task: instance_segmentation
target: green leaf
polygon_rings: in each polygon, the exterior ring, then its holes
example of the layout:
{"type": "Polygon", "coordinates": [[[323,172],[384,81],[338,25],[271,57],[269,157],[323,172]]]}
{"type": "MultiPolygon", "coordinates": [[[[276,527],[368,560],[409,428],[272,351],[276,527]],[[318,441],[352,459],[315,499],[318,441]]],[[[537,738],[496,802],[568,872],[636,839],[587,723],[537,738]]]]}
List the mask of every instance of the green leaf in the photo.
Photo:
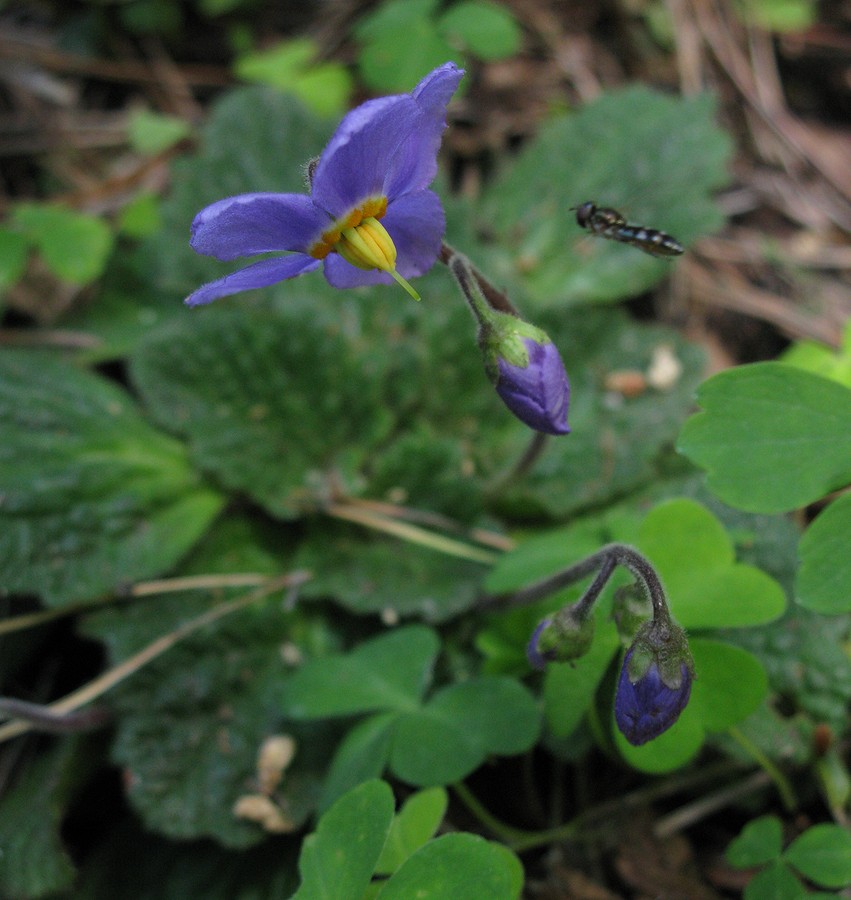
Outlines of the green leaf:
{"type": "MultiPolygon", "coordinates": [[[[795,605],[780,622],[757,629],[730,632],[727,639],[749,650],[757,656],[768,672],[773,691],[784,698],[784,703],[793,713],[804,712],[811,720],[828,724],[837,733],[843,733],[847,727],[848,698],[851,694],[851,665],[846,646],[851,626],[847,618],[828,619],[795,605]]],[[[776,751],[782,756],[784,748],[777,746],[776,751]]]]}
{"type": "Polygon", "coordinates": [[[796,596],[799,604],[811,610],[828,616],[851,611],[851,555],[847,554],[848,536],[851,532],[851,493],[839,497],[822,511],[806,530],[800,541],[799,554],[801,562],[796,581],[796,596]]]}
{"type": "Polygon", "coordinates": [[[46,264],[58,278],[75,284],[82,285],[97,279],[104,269],[113,245],[113,235],[109,227],[102,219],[59,206],[35,203],[26,203],[16,206],[12,211],[11,220],[38,248],[46,264]]]}
{"type": "Polygon", "coordinates": [[[840,384],[780,363],[767,362],[739,367],[716,374],[701,386],[697,399],[703,410],[685,423],[677,447],[707,471],[707,485],[728,504],[754,512],[781,512],[801,507],[851,482],[851,391],[840,384]]]}
{"type": "Polygon", "coordinates": [[[722,216],[710,197],[714,190],[727,182],[726,163],[731,150],[730,140],[714,123],[715,103],[708,95],[679,100],[638,86],[606,94],[579,110],[556,118],[545,126],[510,169],[485,192],[476,215],[477,224],[493,239],[493,250],[476,261],[495,283],[519,287],[533,301],[534,307],[562,309],[564,304],[609,301],[639,294],[661,280],[670,270],[668,264],[629,246],[589,236],[577,224],[573,208],[587,200],[619,209],[633,222],[669,232],[686,245],[722,224],[722,216]]]}
{"type": "Polygon", "coordinates": [[[830,823],[824,823],[812,826],[795,839],[783,854],[783,859],[807,879],[822,887],[841,889],[851,884],[851,835],[846,828],[830,823]]]}
{"type": "Polygon", "coordinates": [[[416,792],[408,798],[394,819],[391,829],[376,868],[378,874],[391,875],[416,851],[433,837],[445,814],[449,798],[444,788],[436,787],[416,792]]]}
{"type": "Polygon", "coordinates": [[[394,712],[375,714],[364,719],[352,728],[338,745],[328,772],[325,778],[318,808],[321,813],[346,792],[367,780],[380,777],[388,763],[391,743],[399,713],[394,712]]]}
{"type": "Polygon", "coordinates": [[[802,885],[790,870],[783,862],[778,860],[770,864],[764,869],[756,874],[748,883],[743,893],[744,900],[787,900],[803,900],[807,897],[807,893],[802,885]]]}
{"type": "Polygon", "coordinates": [[[371,447],[385,435],[391,419],[382,406],[378,385],[370,370],[371,360],[361,357],[336,326],[295,310],[283,312],[221,307],[191,314],[156,331],[140,343],[131,361],[131,375],[157,420],[187,436],[195,459],[229,488],[247,492],[270,511],[282,517],[296,517],[318,473],[337,468],[348,471],[364,461],[371,447]]]}
{"type": "Polygon", "coordinates": [[[291,92],[319,116],[336,116],[344,111],[352,86],[352,79],[348,72],[341,64],[334,62],[317,62],[318,46],[309,37],[282,42],[263,50],[246,53],[236,59],[234,66],[235,73],[241,79],[267,85],[282,91],[291,92]]]}
{"type": "Polygon", "coordinates": [[[415,896],[419,900],[483,900],[517,900],[522,884],[522,868],[518,859],[505,848],[472,834],[456,833],[442,836],[426,844],[413,854],[387,882],[377,896],[377,900],[409,900],[415,896]]]}
{"type": "Polygon", "coordinates": [[[452,47],[462,47],[483,60],[496,60],[510,56],[519,51],[521,40],[521,32],[511,13],[504,8],[486,0],[467,0],[452,6],[438,19],[437,27],[452,47]]]}
{"type": "Polygon", "coordinates": [[[305,663],[282,687],[283,708],[287,715],[296,718],[316,718],[348,715],[376,710],[407,711],[418,707],[420,699],[431,680],[433,664],[440,645],[435,631],[423,626],[414,625],[396,629],[365,642],[348,654],[320,657],[305,663]]]}
{"type": "Polygon", "coordinates": [[[126,357],[141,337],[145,336],[160,323],[175,316],[184,314],[184,309],[176,304],[173,293],[157,291],[151,284],[148,276],[138,270],[135,253],[131,251],[113,256],[98,287],[97,303],[77,305],[62,321],[63,327],[84,333],[89,337],[90,343],[79,350],[76,358],[81,363],[90,365],[126,357]]]}
{"type": "Polygon", "coordinates": [[[395,775],[419,787],[446,784],[462,779],[479,766],[489,754],[515,755],[529,750],[537,738],[540,726],[540,716],[533,698],[525,687],[513,679],[502,677],[487,677],[448,686],[437,692],[421,710],[400,716],[391,750],[390,766],[395,775]]]}
{"type": "Polygon", "coordinates": [[[394,616],[417,615],[431,622],[443,621],[473,606],[477,598],[481,579],[486,570],[482,562],[457,558],[431,548],[389,536],[366,533],[362,527],[331,523],[326,518],[306,524],[306,538],[299,551],[294,565],[312,572],[314,576],[302,592],[306,598],[333,598],[338,603],[358,614],[389,613],[394,616]]]}
{"type": "Polygon", "coordinates": [[[63,844],[60,833],[61,820],[73,792],[78,787],[81,773],[78,741],[65,740],[48,753],[29,763],[20,779],[0,800],[0,891],[4,897],[41,897],[70,887],[75,875],[75,868],[63,844]]]}
{"type": "MultiPolygon", "coordinates": [[[[284,728],[273,701],[286,675],[280,649],[289,640],[294,624],[281,614],[278,597],[229,617],[210,630],[191,636],[142,669],[116,691],[112,701],[118,724],[113,758],[126,774],[128,799],[150,830],[181,840],[210,836],[229,848],[249,847],[267,837],[261,826],[237,817],[233,808],[242,795],[256,793],[256,760],[262,743],[268,736],[285,732],[296,741],[297,754],[277,791],[293,829],[298,828],[313,810],[319,782],[333,747],[333,736],[327,731],[308,730],[289,722],[284,728]]],[[[146,599],[146,610],[101,613],[91,619],[86,632],[107,641],[114,665],[127,658],[116,651],[135,642],[132,638],[159,625],[159,635],[166,635],[173,620],[186,621],[212,605],[209,594],[194,591],[192,596],[146,599]]]]}
{"type": "Polygon", "coordinates": [[[425,74],[448,60],[459,60],[459,56],[440,34],[432,18],[437,6],[436,0],[390,0],[357,23],[354,30],[355,38],[363,45],[358,58],[360,72],[365,82],[376,91],[387,93],[410,91],[425,74]]]}
{"type": "Polygon", "coordinates": [[[708,510],[692,500],[680,499],[664,502],[653,509],[642,523],[638,543],[639,548],[654,564],[663,582],[675,618],[684,628],[739,627],[763,624],[779,617],[785,609],[786,601],[782,588],[770,577],[752,566],[735,562],[733,545],[722,525],[708,510]]]}
{"type": "Polygon", "coordinates": [[[14,285],[23,275],[26,267],[29,245],[26,237],[20,233],[7,228],[0,228],[0,291],[14,285]]]}
{"type": "Polygon", "coordinates": [[[121,211],[119,219],[119,227],[122,233],[131,238],[142,238],[150,236],[161,227],[160,203],[158,195],[148,192],[143,192],[136,195],[121,211]]]}
{"type": "Polygon", "coordinates": [[[222,508],[223,498],[203,484],[188,463],[184,447],[143,420],[128,394],[104,380],[46,353],[7,351],[0,355],[0,424],[3,434],[0,456],[0,561],[6,590],[36,593],[49,605],[59,606],[108,594],[118,585],[167,572],[197,540],[222,508]]]}
{"type": "Polygon", "coordinates": [[[343,897],[359,898],[368,886],[392,822],[394,806],[393,794],[389,786],[382,781],[369,781],[352,790],[335,803],[321,818],[316,831],[305,839],[299,861],[302,883],[292,900],[338,900],[343,897]]]}
{"type": "Polygon", "coordinates": [[[378,756],[386,753],[386,729],[392,729],[389,752],[390,768],[397,776],[419,786],[445,784],[462,778],[479,766],[488,754],[517,754],[530,748],[538,735],[540,717],[531,694],[519,683],[509,678],[483,678],[446,686],[423,705],[421,698],[431,678],[431,672],[439,645],[435,632],[422,626],[408,626],[367,641],[348,654],[320,657],[306,663],[282,685],[282,710],[295,719],[311,719],[373,711],[391,711],[398,714],[395,719],[385,718],[358,727],[357,738],[346,739],[334,764],[330,791],[336,790],[370,765],[366,756],[372,747],[378,756]]]}
{"type": "Polygon", "coordinates": [[[817,21],[818,13],[817,4],[811,0],[745,0],[742,18],[747,22],[765,30],[783,32],[799,32],[807,30],[817,21]]]}
{"type": "Polygon", "coordinates": [[[739,836],[728,845],[725,855],[728,862],[736,868],[748,868],[761,865],[779,858],[782,852],[782,823],[776,816],[766,815],[753,820],[745,826],[739,836]]]}
{"type": "Polygon", "coordinates": [[[768,694],[768,680],[764,668],[754,655],[740,648],[724,642],[701,638],[690,638],[689,645],[694,659],[697,676],[693,684],[690,705],[699,711],[702,723],[707,731],[720,731],[735,725],[756,710],[768,694]]]}
{"type": "Polygon", "coordinates": [[[851,318],[844,327],[841,347],[836,349],[815,341],[797,341],[778,358],[780,362],[798,367],[817,375],[834,380],[851,389],[851,318]]]}
{"type": "Polygon", "coordinates": [[[159,154],[173,146],[191,134],[191,127],[189,122],[181,118],[156,112],[146,109],[140,109],[131,115],[128,125],[128,137],[132,148],[141,154],[152,155],[159,154]]]}

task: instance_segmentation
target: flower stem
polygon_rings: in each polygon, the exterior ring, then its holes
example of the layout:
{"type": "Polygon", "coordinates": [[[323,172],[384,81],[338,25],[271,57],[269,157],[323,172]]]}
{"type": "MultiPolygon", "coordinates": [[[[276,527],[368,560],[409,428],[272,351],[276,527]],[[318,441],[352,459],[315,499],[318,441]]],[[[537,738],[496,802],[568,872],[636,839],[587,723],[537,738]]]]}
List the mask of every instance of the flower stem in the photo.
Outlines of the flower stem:
{"type": "MultiPolygon", "coordinates": [[[[495,310],[518,316],[520,314],[504,292],[500,291],[473,265],[466,261],[468,270],[490,307],[495,310]]],[[[443,241],[439,256],[439,260],[451,268],[452,261],[461,255],[450,246],[443,241]]]]}
{"type": "Polygon", "coordinates": [[[648,560],[634,549],[625,544],[613,543],[605,546],[593,554],[557,573],[510,594],[484,598],[483,605],[487,608],[505,609],[528,605],[577,582],[593,572],[598,571],[597,576],[575,607],[582,619],[588,614],[617,566],[621,565],[628,569],[638,581],[651,600],[654,621],[658,624],[670,623],[670,615],[664,590],[656,572],[648,560]]]}
{"type": "Polygon", "coordinates": [[[743,733],[738,728],[730,727],[728,733],[760,766],[772,780],[776,787],[785,808],[790,812],[797,807],[797,800],[792,785],[786,777],[767,755],[743,733]]]}

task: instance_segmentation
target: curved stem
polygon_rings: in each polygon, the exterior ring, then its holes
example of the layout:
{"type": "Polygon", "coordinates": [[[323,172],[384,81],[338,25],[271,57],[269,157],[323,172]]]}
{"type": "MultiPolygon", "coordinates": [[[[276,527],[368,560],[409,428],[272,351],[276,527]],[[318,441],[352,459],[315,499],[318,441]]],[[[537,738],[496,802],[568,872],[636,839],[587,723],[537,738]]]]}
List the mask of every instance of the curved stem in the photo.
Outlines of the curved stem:
{"type": "Polygon", "coordinates": [[[729,727],[728,733],[759,765],[773,781],[775,785],[786,810],[791,811],[797,807],[797,800],[792,785],[781,771],[765,753],[736,727],[729,727]]]}
{"type": "MultiPolygon", "coordinates": [[[[518,312],[504,292],[500,291],[475,267],[468,263],[468,267],[479,288],[490,306],[496,310],[518,316],[518,312]]],[[[440,261],[449,267],[454,259],[460,256],[451,246],[443,241],[439,257],[440,261]]]]}

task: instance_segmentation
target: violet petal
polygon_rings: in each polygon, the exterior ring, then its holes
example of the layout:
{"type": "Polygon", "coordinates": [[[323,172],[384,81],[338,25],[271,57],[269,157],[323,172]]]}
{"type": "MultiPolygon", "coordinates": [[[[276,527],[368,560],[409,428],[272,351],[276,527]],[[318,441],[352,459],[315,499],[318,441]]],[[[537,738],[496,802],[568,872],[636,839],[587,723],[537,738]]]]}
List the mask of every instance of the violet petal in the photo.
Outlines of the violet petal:
{"type": "Polygon", "coordinates": [[[222,278],[204,285],[192,293],[184,302],[189,306],[203,305],[225,296],[251,289],[264,287],[311,271],[320,265],[320,261],[303,254],[297,254],[286,257],[263,260],[229,274],[222,278]]]}
{"type": "Polygon", "coordinates": [[[314,204],[310,197],[298,194],[254,193],[229,197],[212,204],[198,213],[192,224],[191,245],[196,252],[225,261],[266,252],[297,251],[305,252],[331,223],[328,215],[314,204]]]}
{"type": "Polygon", "coordinates": [[[368,197],[383,195],[391,161],[402,143],[407,140],[420,121],[420,114],[416,104],[408,94],[370,100],[351,111],[344,118],[322,154],[313,176],[312,195],[314,202],[335,218],[343,215],[368,197]]]}

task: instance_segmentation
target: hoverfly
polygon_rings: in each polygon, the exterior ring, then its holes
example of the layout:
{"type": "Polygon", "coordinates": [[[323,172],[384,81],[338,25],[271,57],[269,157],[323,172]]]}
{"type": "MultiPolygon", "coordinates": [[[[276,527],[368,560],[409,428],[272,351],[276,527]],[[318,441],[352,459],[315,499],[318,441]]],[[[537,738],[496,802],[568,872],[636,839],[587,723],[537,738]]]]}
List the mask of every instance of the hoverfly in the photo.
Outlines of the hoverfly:
{"type": "Polygon", "coordinates": [[[596,235],[612,240],[633,245],[650,255],[661,258],[677,256],[684,252],[684,247],[673,237],[662,231],[628,223],[623,215],[615,209],[597,206],[593,201],[587,201],[574,208],[578,225],[596,235]]]}

